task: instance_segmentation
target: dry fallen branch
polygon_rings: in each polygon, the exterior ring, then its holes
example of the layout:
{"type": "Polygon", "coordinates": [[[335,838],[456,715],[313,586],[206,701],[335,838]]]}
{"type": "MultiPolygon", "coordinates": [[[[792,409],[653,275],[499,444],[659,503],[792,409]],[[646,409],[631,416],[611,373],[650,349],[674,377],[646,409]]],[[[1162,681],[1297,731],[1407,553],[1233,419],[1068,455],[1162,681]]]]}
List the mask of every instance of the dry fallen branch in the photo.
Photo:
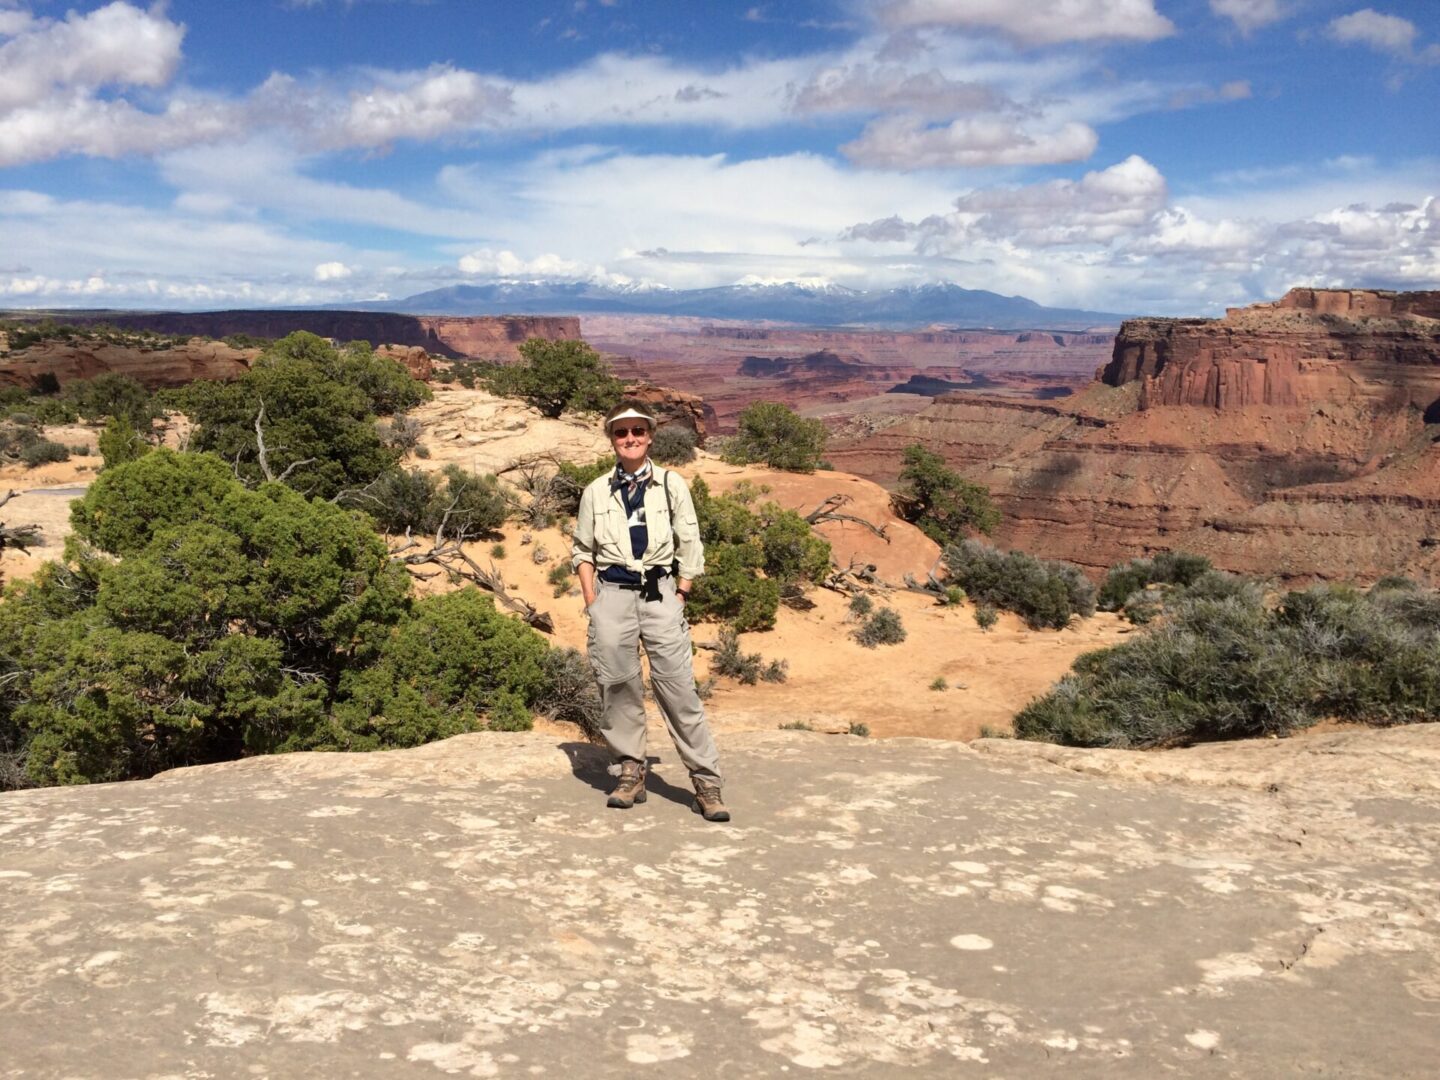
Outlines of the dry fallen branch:
{"type": "Polygon", "coordinates": [[[891,540],[887,534],[888,525],[879,526],[859,516],[839,513],[838,509],[851,501],[850,497],[842,494],[834,494],[825,499],[817,508],[805,517],[806,522],[812,525],[825,521],[844,521],[856,523],[868,529],[888,544],[891,540]]]}
{"type": "Polygon", "coordinates": [[[402,564],[416,577],[428,579],[438,575],[415,570],[416,566],[431,565],[439,567],[441,571],[468,580],[491,593],[503,607],[518,614],[529,625],[545,633],[553,633],[553,618],[522,599],[509,594],[501,576],[492,564],[487,571],[466,553],[457,539],[443,539],[444,524],[443,520],[428,548],[412,537],[407,529],[403,543],[389,550],[390,559],[402,564]]]}
{"type": "MultiPolygon", "coordinates": [[[[38,525],[7,526],[0,522],[0,550],[10,547],[27,552],[30,545],[42,543],[42,531],[38,525]]],[[[18,494],[13,488],[0,498],[0,506],[3,506],[18,494]]]]}

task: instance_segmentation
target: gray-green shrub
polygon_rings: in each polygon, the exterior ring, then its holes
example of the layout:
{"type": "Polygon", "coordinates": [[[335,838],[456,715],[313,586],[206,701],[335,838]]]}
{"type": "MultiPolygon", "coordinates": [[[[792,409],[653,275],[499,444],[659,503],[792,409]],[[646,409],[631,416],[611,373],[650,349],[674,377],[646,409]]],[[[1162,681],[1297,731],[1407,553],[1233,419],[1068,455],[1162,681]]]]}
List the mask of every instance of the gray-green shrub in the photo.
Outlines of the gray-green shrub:
{"type": "Polygon", "coordinates": [[[858,643],[868,648],[875,648],[883,644],[899,644],[906,639],[907,634],[899,614],[891,608],[882,608],[873,612],[852,634],[858,643]]]}
{"type": "Polygon", "coordinates": [[[1095,611],[1095,588],[1077,567],[1067,563],[1039,559],[1019,551],[1003,552],[987,544],[973,540],[963,540],[945,548],[944,557],[950,579],[964,589],[971,600],[1020,614],[1031,628],[1065,628],[1075,614],[1088,618],[1095,611]]]}
{"type": "Polygon", "coordinates": [[[1125,643],[1081,656],[1053,690],[1026,706],[1014,721],[1020,737],[1091,746],[1141,747],[1183,744],[1202,740],[1287,733],[1327,717],[1382,724],[1440,720],[1440,597],[1433,590],[1362,592],[1346,586],[1323,585],[1286,594],[1273,609],[1254,584],[1220,598],[1185,594],[1158,620],[1125,643]]]}
{"type": "Polygon", "coordinates": [[[696,432],[682,424],[674,423],[662,426],[655,432],[650,452],[652,458],[664,465],[681,465],[693,461],[696,455],[696,432]]]}

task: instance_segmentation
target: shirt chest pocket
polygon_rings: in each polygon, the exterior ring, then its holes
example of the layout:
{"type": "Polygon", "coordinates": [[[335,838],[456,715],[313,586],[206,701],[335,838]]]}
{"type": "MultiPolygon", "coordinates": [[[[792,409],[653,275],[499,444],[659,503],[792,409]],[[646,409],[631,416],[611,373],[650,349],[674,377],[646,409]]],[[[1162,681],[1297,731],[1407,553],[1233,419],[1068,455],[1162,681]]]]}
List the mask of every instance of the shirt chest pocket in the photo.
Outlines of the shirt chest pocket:
{"type": "Polygon", "coordinates": [[[628,522],[624,509],[613,506],[607,506],[596,511],[595,518],[595,534],[599,543],[628,546],[629,540],[628,522]]]}

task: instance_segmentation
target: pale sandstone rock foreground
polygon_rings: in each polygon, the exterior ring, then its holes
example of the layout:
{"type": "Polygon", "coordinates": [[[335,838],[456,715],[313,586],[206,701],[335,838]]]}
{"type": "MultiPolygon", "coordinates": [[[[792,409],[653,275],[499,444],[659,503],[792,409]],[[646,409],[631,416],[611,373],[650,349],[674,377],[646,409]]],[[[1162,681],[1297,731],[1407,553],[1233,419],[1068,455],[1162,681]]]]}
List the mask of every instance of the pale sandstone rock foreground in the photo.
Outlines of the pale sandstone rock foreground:
{"type": "Polygon", "coordinates": [[[665,747],[649,804],[626,813],[603,809],[604,763],[595,749],[543,735],[472,734],[413,751],[368,755],[294,755],[179,771],[144,783],[0,794],[0,1077],[593,1076],[733,1077],[796,1074],[981,1076],[1430,1077],[1440,1047],[1439,728],[1428,726],[1146,755],[1075,751],[987,740],[974,745],[765,732],[725,736],[734,824],[709,826],[687,809],[683,772],[665,747]]]}

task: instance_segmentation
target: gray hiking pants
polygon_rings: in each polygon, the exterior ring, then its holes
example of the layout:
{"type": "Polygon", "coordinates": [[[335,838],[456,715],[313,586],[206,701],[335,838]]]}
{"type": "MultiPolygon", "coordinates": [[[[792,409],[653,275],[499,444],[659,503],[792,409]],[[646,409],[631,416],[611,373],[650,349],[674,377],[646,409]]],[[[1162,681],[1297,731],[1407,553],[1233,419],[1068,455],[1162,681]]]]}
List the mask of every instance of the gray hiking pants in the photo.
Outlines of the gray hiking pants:
{"type": "Polygon", "coordinates": [[[615,758],[647,761],[647,728],[638,645],[643,644],[650,663],[651,681],[659,707],[681,760],[691,774],[720,781],[718,751],[695,688],[689,628],[671,576],[659,580],[661,600],[646,602],[639,590],[626,590],[596,577],[596,601],[589,607],[588,656],[600,689],[603,712],[599,727],[615,758]]]}

